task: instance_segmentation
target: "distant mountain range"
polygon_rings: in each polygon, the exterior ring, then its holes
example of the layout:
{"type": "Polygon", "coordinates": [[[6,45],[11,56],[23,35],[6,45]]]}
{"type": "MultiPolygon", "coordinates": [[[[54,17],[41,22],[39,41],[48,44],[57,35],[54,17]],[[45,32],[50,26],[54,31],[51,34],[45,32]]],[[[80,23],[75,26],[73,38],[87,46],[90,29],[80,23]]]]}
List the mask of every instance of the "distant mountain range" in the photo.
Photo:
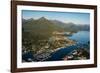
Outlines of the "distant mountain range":
{"type": "Polygon", "coordinates": [[[34,18],[29,19],[25,20],[27,19],[22,19],[22,26],[23,30],[28,32],[28,31],[36,33],[34,32],[38,33],[36,32],[44,34],[43,33],[47,34],[45,33],[50,33],[54,31],[68,31],[72,32],[81,31],[89,31],[90,30],[90,26],[86,24],[83,25],[79,24],[81,25],[77,25],[73,23],[65,23],[61,21],[55,20],[51,20],[44,18],[46,17],[42,17],[38,19],[32,19],[34,18]]]}

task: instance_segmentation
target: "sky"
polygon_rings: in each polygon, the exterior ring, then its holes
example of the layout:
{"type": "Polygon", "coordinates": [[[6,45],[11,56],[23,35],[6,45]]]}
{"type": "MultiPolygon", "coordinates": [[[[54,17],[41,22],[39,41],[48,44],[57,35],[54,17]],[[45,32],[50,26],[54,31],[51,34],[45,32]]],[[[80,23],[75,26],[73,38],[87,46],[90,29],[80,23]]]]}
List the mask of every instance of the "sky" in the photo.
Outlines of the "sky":
{"type": "Polygon", "coordinates": [[[67,23],[71,23],[69,22],[76,24],[90,24],[90,14],[89,13],[85,13],[73,12],[60,12],[46,11],[41,11],[27,10],[22,10],[22,18],[27,19],[33,18],[34,19],[38,19],[42,17],[44,17],[50,20],[57,20],[67,23]]]}

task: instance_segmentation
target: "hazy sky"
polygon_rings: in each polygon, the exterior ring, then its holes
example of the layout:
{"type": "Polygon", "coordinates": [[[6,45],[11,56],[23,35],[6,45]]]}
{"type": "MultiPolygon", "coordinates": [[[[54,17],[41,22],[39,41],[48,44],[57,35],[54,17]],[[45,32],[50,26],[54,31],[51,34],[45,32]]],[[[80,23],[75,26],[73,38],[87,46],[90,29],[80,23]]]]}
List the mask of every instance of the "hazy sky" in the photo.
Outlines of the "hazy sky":
{"type": "Polygon", "coordinates": [[[23,10],[22,13],[22,17],[25,19],[33,18],[34,19],[38,19],[42,17],[44,17],[51,20],[57,20],[67,23],[71,22],[77,24],[90,24],[90,14],[88,13],[81,13],[77,12],[79,13],[75,12],[56,12],[48,11],[50,12],[46,11],[41,11],[27,10],[23,10]]]}

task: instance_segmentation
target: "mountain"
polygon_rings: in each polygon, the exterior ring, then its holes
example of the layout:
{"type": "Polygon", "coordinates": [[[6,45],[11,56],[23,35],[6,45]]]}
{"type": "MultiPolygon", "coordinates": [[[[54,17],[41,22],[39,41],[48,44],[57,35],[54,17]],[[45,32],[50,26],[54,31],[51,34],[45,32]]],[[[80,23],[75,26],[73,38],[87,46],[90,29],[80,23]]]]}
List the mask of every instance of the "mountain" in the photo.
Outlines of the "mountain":
{"type": "Polygon", "coordinates": [[[42,17],[37,20],[42,21],[48,20],[44,17],[42,17]]]}
{"type": "Polygon", "coordinates": [[[38,40],[46,40],[50,38],[51,36],[52,38],[52,33],[56,31],[59,32],[68,32],[66,31],[71,32],[75,32],[83,30],[88,31],[89,31],[90,28],[89,25],[80,25],[82,24],[78,25],[77,25],[73,23],[66,23],[56,20],[48,20],[47,18],[43,17],[42,17],[38,19],[32,19],[34,18],[28,19],[22,19],[22,41],[23,43],[22,44],[27,47],[31,48],[32,47],[31,44],[33,43],[38,45],[40,41],[38,40]]]}
{"type": "Polygon", "coordinates": [[[47,19],[43,17],[40,18],[36,20],[32,19],[24,20],[23,18],[22,25],[23,32],[22,30],[23,34],[22,35],[27,38],[27,37],[30,38],[31,38],[30,36],[32,36],[33,39],[33,37],[36,38],[38,37],[39,39],[43,38],[41,39],[46,38],[47,38],[51,37],[53,32],[56,31],[63,31],[63,30],[60,26],[56,26],[54,23],[47,19]]]}
{"type": "Polygon", "coordinates": [[[36,20],[34,20],[30,19],[25,22],[27,23],[24,23],[25,21],[23,23],[23,27],[25,30],[29,30],[35,32],[33,31],[40,32],[47,32],[52,31],[50,32],[55,31],[63,30],[60,28],[60,27],[55,25],[54,23],[43,17],[40,18],[36,20]]]}
{"type": "Polygon", "coordinates": [[[52,22],[57,26],[59,26],[66,31],[83,31],[81,30],[85,31],[89,31],[90,30],[90,26],[87,24],[81,25],[83,24],[78,24],[78,25],[71,22],[67,23],[62,22],[57,20],[51,20],[51,22],[52,22]]]}
{"type": "Polygon", "coordinates": [[[89,31],[90,27],[89,29],[89,25],[83,25],[79,24],[81,25],[76,25],[76,24],[69,22],[71,23],[66,23],[56,20],[48,20],[47,18],[43,17],[42,17],[38,19],[32,19],[34,18],[29,19],[25,20],[27,19],[22,19],[22,27],[24,31],[24,32],[28,32],[36,34],[40,34],[44,35],[42,34],[47,35],[52,34],[52,32],[56,31],[60,31],[60,32],[64,31],[67,32],[65,31],[75,32],[83,30],[89,31]]]}

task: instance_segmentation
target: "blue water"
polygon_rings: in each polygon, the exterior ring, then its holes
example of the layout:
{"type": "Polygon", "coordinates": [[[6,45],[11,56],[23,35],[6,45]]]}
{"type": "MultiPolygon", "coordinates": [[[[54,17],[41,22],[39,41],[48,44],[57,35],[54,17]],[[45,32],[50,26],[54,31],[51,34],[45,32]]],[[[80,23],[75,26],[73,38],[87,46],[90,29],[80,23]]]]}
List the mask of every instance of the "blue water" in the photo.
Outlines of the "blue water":
{"type": "Polygon", "coordinates": [[[33,53],[32,52],[28,52],[22,55],[22,59],[28,62],[29,57],[31,59],[35,58],[33,57],[33,53]]]}
{"type": "Polygon", "coordinates": [[[69,38],[76,41],[78,43],[82,43],[82,44],[86,43],[90,41],[90,32],[88,31],[80,31],[76,33],[75,33],[71,36],[69,38]]]}
{"type": "MultiPolygon", "coordinates": [[[[68,38],[76,41],[78,43],[75,45],[73,45],[66,48],[62,48],[59,50],[55,52],[51,53],[51,57],[47,60],[45,61],[55,61],[62,60],[62,58],[74,50],[78,48],[78,46],[85,46],[84,44],[90,42],[90,32],[88,31],[80,31],[76,33],[75,33],[72,35],[71,36],[67,36],[68,38]]],[[[29,58],[33,59],[33,54],[31,52],[23,55],[23,59],[27,61],[27,58],[29,58]]],[[[87,47],[88,46],[86,46],[86,47],[87,47]]]]}
{"type": "Polygon", "coordinates": [[[51,58],[48,59],[48,61],[53,61],[62,60],[63,56],[64,57],[71,52],[76,48],[77,50],[77,46],[73,45],[74,46],[70,46],[66,48],[62,48],[59,50],[51,54],[51,58]]]}
{"type": "MultiPolygon", "coordinates": [[[[67,47],[67,48],[63,48],[51,54],[51,58],[48,59],[48,61],[57,61],[57,60],[62,60],[62,58],[74,50],[78,48],[79,45],[81,47],[84,46],[85,47],[85,45],[84,44],[88,43],[90,41],[90,34],[89,31],[79,31],[79,32],[73,34],[72,36],[69,36],[70,39],[75,40],[78,43],[76,45],[72,45],[73,46],[67,47]]],[[[87,46],[86,47],[87,47],[87,46]]]]}

